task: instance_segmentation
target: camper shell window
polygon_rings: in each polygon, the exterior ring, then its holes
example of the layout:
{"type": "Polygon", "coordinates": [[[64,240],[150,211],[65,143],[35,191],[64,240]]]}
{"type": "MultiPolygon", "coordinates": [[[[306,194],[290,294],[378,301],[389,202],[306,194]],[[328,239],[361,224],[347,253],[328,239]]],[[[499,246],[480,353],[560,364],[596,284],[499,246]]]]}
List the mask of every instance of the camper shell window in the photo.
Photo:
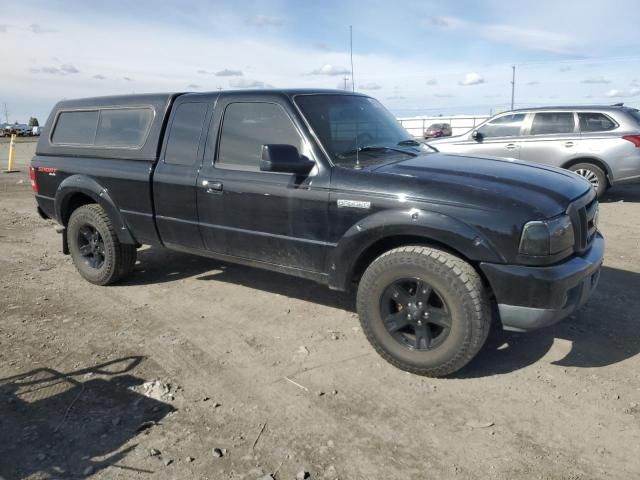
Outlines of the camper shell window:
{"type": "Polygon", "coordinates": [[[83,147],[121,148],[140,149],[144,144],[148,135],[155,113],[152,107],[130,107],[126,108],[102,108],[87,110],[61,111],[56,120],[51,137],[51,144],[56,145],[63,145],[83,147]]]}

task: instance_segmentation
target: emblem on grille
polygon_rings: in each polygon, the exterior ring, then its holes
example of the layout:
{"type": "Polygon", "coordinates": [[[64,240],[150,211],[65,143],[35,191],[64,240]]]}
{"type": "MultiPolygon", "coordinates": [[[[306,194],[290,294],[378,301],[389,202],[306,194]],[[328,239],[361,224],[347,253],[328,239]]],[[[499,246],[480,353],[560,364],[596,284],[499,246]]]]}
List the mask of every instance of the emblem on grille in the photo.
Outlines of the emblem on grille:
{"type": "Polygon", "coordinates": [[[337,204],[338,208],[351,208],[370,209],[372,203],[368,201],[361,201],[341,199],[337,199],[337,204]]]}

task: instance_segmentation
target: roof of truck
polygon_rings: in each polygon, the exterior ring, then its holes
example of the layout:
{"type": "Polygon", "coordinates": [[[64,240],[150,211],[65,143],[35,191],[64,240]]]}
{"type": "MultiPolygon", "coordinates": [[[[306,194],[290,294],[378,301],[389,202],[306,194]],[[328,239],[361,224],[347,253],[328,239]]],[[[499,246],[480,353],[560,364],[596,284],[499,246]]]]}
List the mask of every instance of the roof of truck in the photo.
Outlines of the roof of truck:
{"type": "Polygon", "coordinates": [[[350,95],[357,95],[364,96],[361,93],[335,89],[301,88],[290,88],[286,89],[244,89],[186,92],[175,92],[119,95],[90,97],[85,98],[62,100],[56,106],[53,110],[61,110],[71,108],[96,107],[100,106],[121,105],[126,101],[127,104],[145,104],[164,103],[168,102],[171,98],[186,94],[193,95],[247,95],[282,94],[290,97],[303,94],[327,94],[350,95]]]}

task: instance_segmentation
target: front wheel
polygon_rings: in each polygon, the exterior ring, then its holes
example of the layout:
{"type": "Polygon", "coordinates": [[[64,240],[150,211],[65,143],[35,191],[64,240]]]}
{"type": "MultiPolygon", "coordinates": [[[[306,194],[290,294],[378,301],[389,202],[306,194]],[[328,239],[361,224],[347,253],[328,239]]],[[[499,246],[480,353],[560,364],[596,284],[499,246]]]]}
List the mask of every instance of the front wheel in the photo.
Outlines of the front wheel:
{"type": "Polygon", "coordinates": [[[369,341],[383,358],[400,369],[422,375],[436,377],[449,375],[460,369],[474,357],[486,341],[491,323],[491,311],[486,291],[477,272],[464,260],[438,249],[421,246],[408,246],[390,250],[376,259],[365,271],[359,285],[357,297],[357,308],[363,330],[369,341]]]}
{"type": "Polygon", "coordinates": [[[573,172],[583,177],[590,182],[596,193],[599,199],[603,196],[609,186],[605,172],[599,166],[589,163],[579,163],[568,168],[573,172]]]}
{"type": "Polygon", "coordinates": [[[107,285],[115,282],[127,276],[132,270],[136,260],[137,251],[135,246],[120,243],[110,219],[102,207],[97,204],[89,204],[80,207],[73,211],[69,220],[67,228],[67,237],[70,251],[75,267],[82,276],[91,283],[98,285],[107,285]]]}

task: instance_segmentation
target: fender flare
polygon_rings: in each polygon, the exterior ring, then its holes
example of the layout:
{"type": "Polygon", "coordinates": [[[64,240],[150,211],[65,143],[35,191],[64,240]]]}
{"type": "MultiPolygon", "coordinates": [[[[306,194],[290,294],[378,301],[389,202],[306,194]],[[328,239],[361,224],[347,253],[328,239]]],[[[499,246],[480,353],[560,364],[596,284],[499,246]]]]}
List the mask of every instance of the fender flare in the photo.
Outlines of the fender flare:
{"type": "Polygon", "coordinates": [[[60,224],[66,226],[63,215],[73,195],[79,193],[83,194],[91,198],[103,208],[114,226],[117,235],[121,243],[126,244],[139,245],[123,218],[110,195],[107,189],[102,186],[95,180],[85,175],[78,174],[70,176],[63,180],[58,187],[55,195],[54,206],[56,218],[60,224]]]}
{"type": "Polygon", "coordinates": [[[348,289],[357,263],[363,253],[378,241],[395,236],[406,236],[421,237],[427,242],[431,241],[445,246],[469,259],[479,262],[504,263],[505,259],[500,255],[494,245],[481,233],[471,226],[455,218],[440,213],[414,208],[402,210],[386,210],[375,213],[360,220],[344,234],[328,258],[329,286],[340,291],[348,289]]]}

